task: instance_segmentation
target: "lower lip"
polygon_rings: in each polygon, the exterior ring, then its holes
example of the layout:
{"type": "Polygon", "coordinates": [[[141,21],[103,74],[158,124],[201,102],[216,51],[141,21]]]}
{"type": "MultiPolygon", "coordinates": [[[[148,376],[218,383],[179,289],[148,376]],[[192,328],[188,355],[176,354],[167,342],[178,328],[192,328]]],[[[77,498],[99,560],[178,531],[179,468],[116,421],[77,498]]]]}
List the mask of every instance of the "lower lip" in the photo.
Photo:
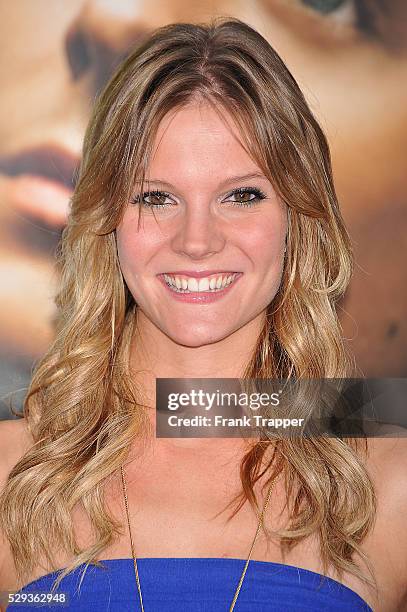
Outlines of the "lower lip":
{"type": "Polygon", "coordinates": [[[25,214],[27,214],[53,227],[65,226],[69,210],[69,199],[73,192],[61,184],[45,178],[33,175],[18,175],[10,178],[6,181],[6,197],[9,204],[15,209],[25,214]]]}
{"type": "Polygon", "coordinates": [[[203,304],[215,302],[216,301],[227,295],[230,291],[236,284],[243,274],[241,272],[230,285],[219,291],[215,292],[201,292],[181,293],[177,293],[170,289],[166,283],[163,277],[159,276],[159,279],[164,286],[173,298],[178,301],[182,302],[203,304]]]}

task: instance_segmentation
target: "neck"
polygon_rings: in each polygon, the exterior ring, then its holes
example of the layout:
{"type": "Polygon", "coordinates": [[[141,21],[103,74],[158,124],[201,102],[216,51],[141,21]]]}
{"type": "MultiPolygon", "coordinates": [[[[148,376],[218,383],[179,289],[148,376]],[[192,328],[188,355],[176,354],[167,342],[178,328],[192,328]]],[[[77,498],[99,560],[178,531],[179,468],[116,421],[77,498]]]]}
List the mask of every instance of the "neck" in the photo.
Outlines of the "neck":
{"type": "Polygon", "coordinates": [[[227,337],[215,342],[193,347],[177,344],[150,321],[143,313],[139,310],[131,347],[131,365],[135,372],[147,369],[156,378],[237,378],[241,377],[255,349],[264,321],[264,315],[257,317],[227,337]]]}
{"type": "MultiPolygon", "coordinates": [[[[148,407],[149,416],[155,432],[155,392],[156,378],[241,378],[255,349],[264,319],[259,317],[227,337],[217,342],[196,347],[179,345],[166,335],[139,310],[130,349],[130,364],[133,377],[144,404],[148,407]]],[[[156,439],[154,436],[153,445],[162,448],[195,450],[198,448],[210,452],[219,452],[220,444],[225,450],[239,448],[247,443],[241,439],[225,438],[208,439],[190,438],[156,439]]]]}

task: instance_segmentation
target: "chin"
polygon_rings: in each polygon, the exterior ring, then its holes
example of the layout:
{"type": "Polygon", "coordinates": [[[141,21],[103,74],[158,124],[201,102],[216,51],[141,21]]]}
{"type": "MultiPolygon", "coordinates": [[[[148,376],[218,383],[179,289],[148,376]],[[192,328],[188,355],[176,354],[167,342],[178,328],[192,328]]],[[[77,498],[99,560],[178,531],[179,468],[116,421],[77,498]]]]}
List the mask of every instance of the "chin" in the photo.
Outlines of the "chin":
{"type": "Polygon", "coordinates": [[[227,330],[223,328],[214,329],[214,324],[210,323],[191,325],[192,324],[186,325],[185,321],[181,327],[172,327],[169,329],[165,330],[166,335],[174,342],[180,345],[192,348],[195,348],[219,342],[231,334],[235,330],[227,330]]]}

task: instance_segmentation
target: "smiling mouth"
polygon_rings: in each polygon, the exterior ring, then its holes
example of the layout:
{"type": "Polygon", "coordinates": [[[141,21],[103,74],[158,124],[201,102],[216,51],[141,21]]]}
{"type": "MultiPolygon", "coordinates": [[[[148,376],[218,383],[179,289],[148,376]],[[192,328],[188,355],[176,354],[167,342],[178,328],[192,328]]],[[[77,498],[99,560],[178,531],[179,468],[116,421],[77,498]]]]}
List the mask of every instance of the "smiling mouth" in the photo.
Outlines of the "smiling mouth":
{"type": "Polygon", "coordinates": [[[177,276],[166,274],[161,275],[165,283],[170,289],[176,293],[185,294],[197,293],[202,294],[207,293],[217,293],[222,291],[234,283],[238,277],[239,277],[243,274],[239,272],[230,273],[216,274],[207,277],[199,278],[183,276],[184,275],[177,276]]]}

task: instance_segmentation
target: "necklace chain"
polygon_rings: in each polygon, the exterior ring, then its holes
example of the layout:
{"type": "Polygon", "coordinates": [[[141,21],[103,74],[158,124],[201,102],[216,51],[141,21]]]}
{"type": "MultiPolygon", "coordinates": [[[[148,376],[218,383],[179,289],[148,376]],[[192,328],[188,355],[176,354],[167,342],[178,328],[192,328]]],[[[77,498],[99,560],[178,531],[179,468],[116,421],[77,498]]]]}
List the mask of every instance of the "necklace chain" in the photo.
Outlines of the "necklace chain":
{"type": "MultiPolygon", "coordinates": [[[[271,482],[265,501],[261,514],[259,516],[259,520],[256,531],[249,552],[247,559],[231,604],[229,610],[229,612],[233,611],[245,577],[255,544],[263,522],[264,514],[269,503],[276,478],[274,478],[271,482]]],[[[135,548],[131,529],[129,511],[129,507],[126,481],[123,466],[121,466],[121,473],[123,493],[125,505],[128,528],[132,555],[136,580],[140,602],[142,612],[145,612],[144,608],[137,563],[137,558],[135,552],[135,548]]]]}

